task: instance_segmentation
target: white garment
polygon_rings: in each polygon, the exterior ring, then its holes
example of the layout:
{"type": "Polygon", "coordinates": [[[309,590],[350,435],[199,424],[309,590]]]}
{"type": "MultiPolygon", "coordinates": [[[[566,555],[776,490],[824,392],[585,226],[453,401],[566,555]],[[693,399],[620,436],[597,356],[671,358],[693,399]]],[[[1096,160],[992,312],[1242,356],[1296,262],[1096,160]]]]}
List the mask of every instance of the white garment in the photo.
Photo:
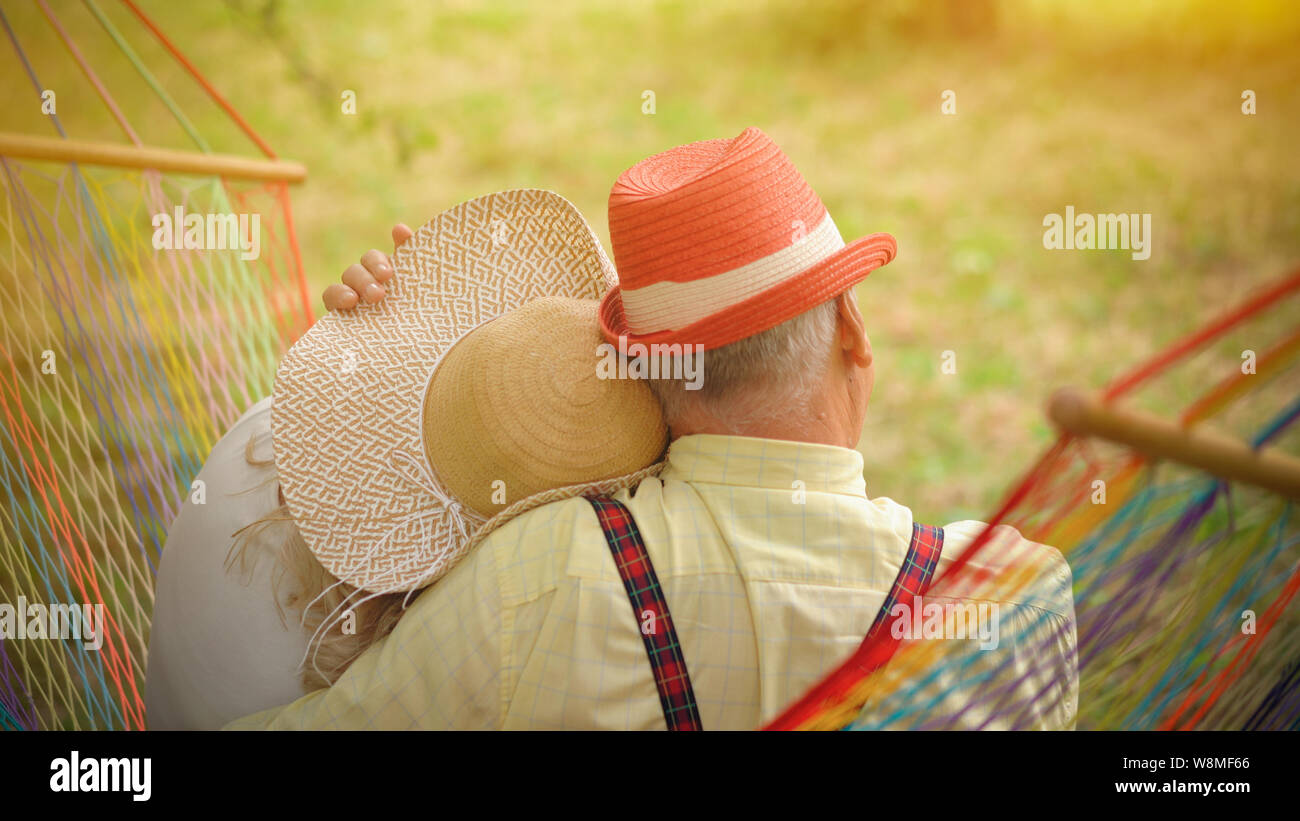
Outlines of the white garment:
{"type": "Polygon", "coordinates": [[[250,465],[244,451],[252,438],[254,459],[270,460],[271,398],[264,399],[249,409],[215,446],[197,478],[204,483],[205,503],[196,505],[192,492],[171,527],[158,570],[145,693],[148,726],[152,729],[217,729],[237,717],[292,701],[305,693],[297,670],[309,639],[298,623],[299,613],[286,607],[283,616],[276,606],[272,582],[278,540],[283,538],[283,526],[272,528],[249,544],[245,566],[228,562],[236,531],[272,513],[278,506],[278,487],[274,465],[250,465]]]}

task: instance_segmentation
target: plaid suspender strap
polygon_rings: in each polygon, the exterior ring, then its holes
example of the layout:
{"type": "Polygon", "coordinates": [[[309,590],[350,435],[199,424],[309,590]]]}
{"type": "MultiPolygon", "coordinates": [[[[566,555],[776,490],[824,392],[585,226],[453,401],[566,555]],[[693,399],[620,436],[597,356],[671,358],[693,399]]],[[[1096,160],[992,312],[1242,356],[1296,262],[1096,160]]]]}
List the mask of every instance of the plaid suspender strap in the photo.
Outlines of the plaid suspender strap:
{"type": "Polygon", "coordinates": [[[701,720],[683,654],[662,589],[634,519],[626,506],[608,497],[587,497],[594,509],[622,580],[642,635],[668,729],[675,731],[702,730],[701,720]]]}
{"type": "Polygon", "coordinates": [[[901,568],[891,588],[868,633],[868,637],[875,635],[886,623],[891,610],[905,591],[911,597],[920,593],[933,577],[943,547],[944,533],[942,528],[914,523],[911,540],[901,568]]]}
{"type": "MultiPolygon", "coordinates": [[[[669,731],[702,730],[702,725],[685,661],[667,603],[636,523],[627,507],[609,497],[587,497],[594,509],[639,624],[669,731]]],[[[886,624],[889,612],[905,593],[909,599],[920,593],[933,577],[943,547],[944,535],[943,528],[914,523],[912,535],[904,561],[867,635],[873,635],[886,624]]]]}

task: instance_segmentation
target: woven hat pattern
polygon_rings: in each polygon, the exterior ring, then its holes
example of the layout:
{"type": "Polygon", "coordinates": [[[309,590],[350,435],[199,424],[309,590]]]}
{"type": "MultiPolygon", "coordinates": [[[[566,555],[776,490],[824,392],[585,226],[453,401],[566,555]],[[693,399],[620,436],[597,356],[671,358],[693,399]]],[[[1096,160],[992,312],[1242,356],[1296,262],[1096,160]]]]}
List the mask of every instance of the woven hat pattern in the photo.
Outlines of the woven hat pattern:
{"type": "Polygon", "coordinates": [[[528,189],[496,193],[460,204],[423,225],[392,257],[397,275],[383,302],[323,317],[286,354],[277,373],[272,420],[276,463],[287,504],[310,549],[325,568],[342,581],[376,593],[409,590],[430,583],[448,571],[463,554],[482,519],[465,509],[442,488],[424,456],[421,434],[422,397],[436,362],[459,338],[486,321],[543,295],[595,299],[615,280],[612,267],[587,223],[570,203],[552,192],[528,189]]]}

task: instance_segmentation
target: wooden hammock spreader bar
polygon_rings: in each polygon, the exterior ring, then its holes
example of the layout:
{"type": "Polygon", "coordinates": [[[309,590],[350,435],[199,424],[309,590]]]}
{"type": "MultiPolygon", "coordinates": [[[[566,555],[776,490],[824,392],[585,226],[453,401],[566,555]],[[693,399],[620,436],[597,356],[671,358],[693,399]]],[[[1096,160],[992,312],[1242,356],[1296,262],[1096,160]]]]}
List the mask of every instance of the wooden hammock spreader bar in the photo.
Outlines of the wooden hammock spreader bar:
{"type": "Polygon", "coordinates": [[[104,166],[155,169],[159,171],[250,180],[301,183],[306,179],[306,167],[300,163],[283,160],[255,159],[231,155],[215,154],[57,138],[51,138],[0,132],[0,156],[104,166]]]}
{"type": "Polygon", "coordinates": [[[1293,499],[1300,499],[1300,460],[1269,448],[1256,450],[1237,440],[1194,428],[1188,429],[1151,414],[1104,404],[1096,397],[1074,388],[1062,388],[1054,393],[1048,404],[1048,417],[1062,430],[1075,436],[1100,438],[1127,446],[1153,460],[1169,460],[1199,469],[1224,479],[1238,481],[1270,490],[1293,499]]]}

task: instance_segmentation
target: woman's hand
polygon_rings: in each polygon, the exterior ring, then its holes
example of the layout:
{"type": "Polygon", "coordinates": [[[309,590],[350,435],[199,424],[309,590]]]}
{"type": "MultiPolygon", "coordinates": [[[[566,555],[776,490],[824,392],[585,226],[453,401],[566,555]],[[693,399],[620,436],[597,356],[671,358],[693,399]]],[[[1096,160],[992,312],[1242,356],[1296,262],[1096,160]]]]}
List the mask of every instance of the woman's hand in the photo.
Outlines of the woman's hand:
{"type": "MultiPolygon", "coordinates": [[[[359,263],[349,266],[341,276],[342,284],[331,284],[323,293],[324,306],[330,311],[349,310],[364,302],[371,305],[380,301],[387,295],[383,284],[394,278],[395,273],[389,256],[378,250],[372,249],[362,256],[359,263]]],[[[396,224],[391,233],[395,249],[412,236],[414,231],[404,224],[396,224]]]]}

